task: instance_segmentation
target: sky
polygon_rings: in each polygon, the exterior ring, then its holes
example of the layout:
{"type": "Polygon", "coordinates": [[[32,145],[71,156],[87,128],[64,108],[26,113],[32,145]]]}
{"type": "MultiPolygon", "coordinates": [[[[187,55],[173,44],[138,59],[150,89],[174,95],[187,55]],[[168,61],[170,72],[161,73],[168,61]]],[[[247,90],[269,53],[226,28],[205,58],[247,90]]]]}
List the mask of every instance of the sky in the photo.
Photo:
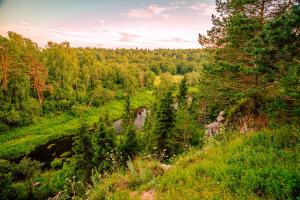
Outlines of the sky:
{"type": "Polygon", "coordinates": [[[6,36],[8,31],[16,32],[32,40],[42,47],[46,45],[48,40],[59,43],[65,41],[70,42],[72,46],[86,46],[104,48],[147,48],[151,49],[160,48],[200,48],[197,38],[199,33],[204,34],[212,26],[210,18],[215,11],[214,0],[110,0],[0,0],[0,35],[6,36]]]}

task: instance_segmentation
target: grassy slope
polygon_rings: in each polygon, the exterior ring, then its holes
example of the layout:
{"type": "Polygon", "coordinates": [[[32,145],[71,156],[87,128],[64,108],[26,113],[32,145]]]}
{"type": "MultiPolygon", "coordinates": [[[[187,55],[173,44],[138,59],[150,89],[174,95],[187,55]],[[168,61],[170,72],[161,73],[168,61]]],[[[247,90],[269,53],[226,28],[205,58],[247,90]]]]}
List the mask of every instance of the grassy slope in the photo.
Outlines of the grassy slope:
{"type": "Polygon", "coordinates": [[[101,197],[108,197],[114,199],[137,199],[150,193],[154,194],[155,199],[254,199],[296,199],[300,194],[299,148],[299,141],[300,131],[296,127],[291,130],[289,125],[276,130],[266,130],[246,135],[237,135],[231,138],[230,142],[221,143],[215,142],[208,144],[201,150],[195,149],[176,159],[171,169],[163,173],[159,164],[155,161],[139,159],[130,164],[128,172],[120,172],[114,174],[97,185],[90,194],[90,199],[101,199],[101,197]]]}
{"type": "MultiPolygon", "coordinates": [[[[79,122],[80,118],[67,113],[62,114],[62,115],[51,118],[45,118],[41,119],[38,123],[33,124],[26,127],[16,128],[1,134],[0,137],[0,158],[7,158],[12,159],[29,153],[37,146],[66,135],[70,135],[74,133],[80,124],[79,122]]],[[[110,102],[99,108],[91,108],[84,116],[87,122],[91,124],[97,122],[99,115],[100,111],[104,109],[110,111],[110,114],[113,120],[120,118],[122,114],[123,108],[123,101],[115,100],[110,102]]],[[[145,91],[139,93],[132,98],[132,105],[133,109],[148,105],[155,100],[151,91],[145,91]]]]}

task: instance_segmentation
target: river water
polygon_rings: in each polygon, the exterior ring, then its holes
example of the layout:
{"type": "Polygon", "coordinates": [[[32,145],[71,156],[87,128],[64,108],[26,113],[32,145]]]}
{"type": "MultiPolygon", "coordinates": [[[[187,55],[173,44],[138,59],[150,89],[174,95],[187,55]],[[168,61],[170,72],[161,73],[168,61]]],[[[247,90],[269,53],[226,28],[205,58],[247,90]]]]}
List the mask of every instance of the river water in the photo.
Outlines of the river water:
{"type": "MultiPolygon", "coordinates": [[[[134,120],[134,126],[137,130],[141,130],[143,127],[145,122],[147,111],[145,108],[141,108],[136,111],[136,116],[134,120]]],[[[115,129],[117,134],[121,133],[122,129],[122,119],[120,119],[115,121],[114,120],[113,125],[115,129]]]]}
{"type": "MultiPolygon", "coordinates": [[[[39,146],[26,157],[28,157],[43,163],[42,168],[43,169],[47,169],[51,168],[51,162],[56,158],[58,158],[63,160],[68,158],[71,157],[73,153],[72,150],[73,137],[71,136],[67,136],[60,138],[39,146]]],[[[134,120],[134,125],[137,130],[141,130],[143,128],[145,121],[147,111],[145,108],[141,108],[136,111],[136,116],[134,120]]],[[[122,130],[122,119],[120,119],[113,122],[113,126],[115,129],[117,134],[120,134],[122,130]]],[[[18,162],[23,158],[18,158],[20,159],[15,159],[14,161],[18,162]]]]}

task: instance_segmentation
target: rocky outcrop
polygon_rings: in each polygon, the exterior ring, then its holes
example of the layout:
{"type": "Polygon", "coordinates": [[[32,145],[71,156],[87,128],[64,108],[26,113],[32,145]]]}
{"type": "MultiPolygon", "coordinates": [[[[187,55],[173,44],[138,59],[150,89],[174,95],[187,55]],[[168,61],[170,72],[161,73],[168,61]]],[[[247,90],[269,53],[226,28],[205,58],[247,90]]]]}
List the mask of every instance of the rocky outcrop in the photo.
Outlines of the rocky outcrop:
{"type": "Polygon", "coordinates": [[[206,134],[211,137],[212,136],[216,134],[217,134],[218,131],[222,124],[225,120],[224,113],[225,115],[224,111],[221,111],[216,119],[217,120],[207,125],[205,125],[206,130],[206,134]]]}

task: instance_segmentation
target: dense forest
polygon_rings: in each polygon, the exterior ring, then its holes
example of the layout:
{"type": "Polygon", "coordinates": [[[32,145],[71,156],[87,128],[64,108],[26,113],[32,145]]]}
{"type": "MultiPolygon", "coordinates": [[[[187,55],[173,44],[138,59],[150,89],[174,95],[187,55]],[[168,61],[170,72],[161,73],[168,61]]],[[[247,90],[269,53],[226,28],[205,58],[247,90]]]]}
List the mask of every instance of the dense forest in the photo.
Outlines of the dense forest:
{"type": "Polygon", "coordinates": [[[50,41],[43,49],[32,41],[14,32],[8,32],[8,37],[0,36],[0,195],[0,199],[224,199],[300,199],[299,140],[300,128],[300,5],[287,0],[236,0],[226,1],[216,0],[217,15],[212,16],[213,27],[204,35],[199,34],[199,49],[130,49],[76,48],[65,42],[58,44],[50,41]]]}

